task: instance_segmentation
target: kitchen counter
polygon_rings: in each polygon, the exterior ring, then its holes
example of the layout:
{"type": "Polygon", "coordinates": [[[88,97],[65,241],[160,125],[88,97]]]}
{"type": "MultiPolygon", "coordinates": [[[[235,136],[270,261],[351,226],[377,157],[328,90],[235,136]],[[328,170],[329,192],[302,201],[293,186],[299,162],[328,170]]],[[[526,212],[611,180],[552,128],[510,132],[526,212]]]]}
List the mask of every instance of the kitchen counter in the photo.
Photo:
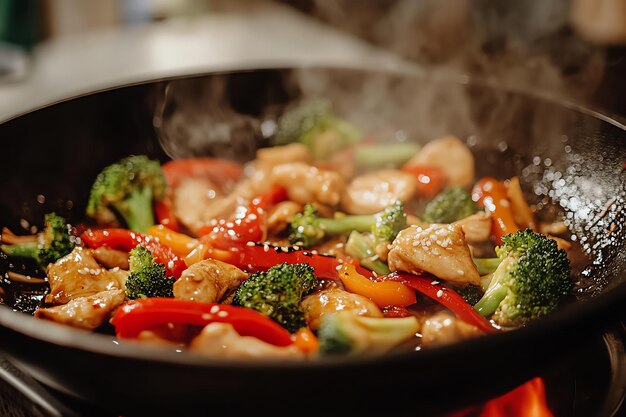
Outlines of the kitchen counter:
{"type": "Polygon", "coordinates": [[[384,68],[411,67],[413,66],[386,52],[319,22],[285,5],[261,1],[241,10],[223,10],[197,16],[174,18],[158,22],[90,32],[78,37],[61,37],[38,45],[33,51],[27,72],[21,79],[0,84],[0,121],[32,109],[73,96],[124,84],[185,74],[224,70],[297,65],[324,65],[347,66],[361,65],[384,68]]]}

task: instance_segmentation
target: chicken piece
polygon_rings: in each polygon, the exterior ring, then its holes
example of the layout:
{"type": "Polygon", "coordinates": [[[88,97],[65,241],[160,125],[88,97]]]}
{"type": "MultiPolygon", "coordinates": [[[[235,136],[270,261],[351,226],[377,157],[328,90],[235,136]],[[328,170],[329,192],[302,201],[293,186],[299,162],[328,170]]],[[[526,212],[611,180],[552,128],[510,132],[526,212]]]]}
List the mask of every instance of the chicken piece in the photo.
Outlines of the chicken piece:
{"type": "Polygon", "coordinates": [[[123,251],[109,248],[107,247],[100,247],[93,250],[93,256],[98,263],[103,266],[109,269],[114,268],[118,268],[126,270],[130,269],[129,268],[129,256],[128,252],[123,251]]]}
{"type": "Polygon", "coordinates": [[[295,215],[302,211],[303,206],[301,204],[291,201],[284,201],[277,204],[268,211],[266,223],[268,231],[268,234],[273,235],[277,234],[286,229],[288,225],[295,215]]]}
{"type": "Polygon", "coordinates": [[[270,176],[272,183],[283,186],[287,189],[289,199],[298,203],[303,204],[316,202],[324,205],[335,206],[339,204],[342,194],[345,189],[345,182],[338,173],[330,170],[325,170],[300,162],[291,163],[278,165],[273,168],[270,176]]]}
{"type": "Polygon", "coordinates": [[[304,358],[305,354],[293,345],[283,347],[279,347],[265,342],[257,338],[249,336],[242,336],[238,334],[231,324],[215,322],[209,324],[203,328],[202,332],[192,340],[189,347],[190,351],[194,352],[201,355],[218,359],[242,359],[246,360],[273,359],[287,360],[304,358]]]}
{"type": "Polygon", "coordinates": [[[282,146],[276,146],[258,149],[256,152],[256,161],[259,169],[270,171],[275,166],[288,163],[300,162],[308,164],[311,162],[312,158],[309,149],[306,145],[299,143],[294,143],[282,146]]]}
{"type": "Polygon", "coordinates": [[[211,303],[218,302],[230,291],[235,289],[247,278],[247,274],[234,266],[217,260],[207,259],[192,265],[182,273],[181,277],[174,283],[173,288],[174,297],[180,299],[211,303]]]}
{"type": "Polygon", "coordinates": [[[388,264],[391,271],[403,271],[415,274],[426,272],[430,273],[443,280],[461,284],[471,283],[476,285],[480,284],[480,276],[474,263],[461,226],[453,224],[434,224],[425,229],[418,226],[410,226],[400,232],[392,244],[388,257],[388,264]]]}
{"type": "Polygon", "coordinates": [[[38,308],[34,313],[35,318],[45,319],[79,328],[91,330],[99,328],[125,300],[126,296],[124,290],[120,289],[111,289],[113,290],[102,291],[92,295],[76,298],[63,305],[47,308],[38,308]]]}
{"type": "Polygon", "coordinates": [[[460,140],[453,136],[446,136],[426,143],[422,149],[406,163],[406,166],[425,165],[436,166],[441,168],[446,172],[448,180],[447,186],[459,186],[463,187],[468,186],[474,181],[475,171],[475,163],[473,155],[469,148],[460,140]]]}
{"type": "Polygon", "coordinates": [[[89,296],[104,291],[115,289],[124,289],[126,274],[119,269],[107,270],[97,263],[91,250],[80,247],[76,247],[71,253],[61,258],[47,268],[47,274],[51,291],[46,297],[46,303],[65,304],[75,298],[89,296]]]}
{"type": "Polygon", "coordinates": [[[417,185],[417,180],[413,175],[394,169],[384,169],[358,176],[351,181],[342,197],[342,206],[345,211],[351,214],[374,214],[384,209],[389,206],[397,200],[404,201],[410,200],[414,196],[417,185]]]}
{"type": "Polygon", "coordinates": [[[489,241],[491,237],[492,221],[491,216],[484,212],[480,212],[455,222],[452,224],[460,225],[465,235],[466,241],[471,244],[476,244],[489,241]]]}
{"type": "Polygon", "coordinates": [[[181,181],[174,191],[173,196],[173,210],[176,217],[181,223],[191,231],[195,231],[204,224],[212,219],[231,212],[235,209],[236,203],[235,199],[225,197],[219,187],[207,179],[188,178],[181,181]]]}
{"type": "Polygon", "coordinates": [[[383,313],[376,304],[366,297],[336,288],[331,288],[314,293],[304,298],[301,302],[301,307],[304,313],[307,324],[313,330],[317,330],[324,315],[335,313],[339,311],[348,311],[356,315],[371,317],[383,317],[383,313]]]}
{"type": "Polygon", "coordinates": [[[423,322],[421,331],[422,335],[422,345],[426,347],[448,345],[482,335],[482,333],[478,328],[459,319],[454,315],[447,311],[442,311],[431,316],[423,322]]]}

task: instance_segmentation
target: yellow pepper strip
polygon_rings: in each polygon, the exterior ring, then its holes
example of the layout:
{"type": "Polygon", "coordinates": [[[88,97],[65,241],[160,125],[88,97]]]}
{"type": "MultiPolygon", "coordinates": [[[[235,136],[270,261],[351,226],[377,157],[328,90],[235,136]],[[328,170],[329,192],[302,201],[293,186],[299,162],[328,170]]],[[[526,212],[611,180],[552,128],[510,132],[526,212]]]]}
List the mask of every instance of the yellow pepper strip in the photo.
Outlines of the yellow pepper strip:
{"type": "Polygon", "coordinates": [[[403,284],[399,282],[391,281],[373,281],[358,273],[353,264],[344,263],[339,271],[339,277],[347,291],[364,296],[370,299],[380,307],[395,306],[406,306],[416,303],[416,296],[414,291],[403,284]]]}
{"type": "Polygon", "coordinates": [[[175,254],[181,258],[184,258],[200,244],[198,240],[185,234],[173,231],[160,224],[152,226],[148,229],[147,234],[156,238],[163,244],[169,247],[175,254]]]}
{"type": "Polygon", "coordinates": [[[214,259],[222,261],[228,263],[233,263],[233,252],[229,251],[212,248],[206,244],[200,242],[195,248],[190,251],[184,259],[184,261],[188,267],[196,263],[206,259],[214,259]]]}

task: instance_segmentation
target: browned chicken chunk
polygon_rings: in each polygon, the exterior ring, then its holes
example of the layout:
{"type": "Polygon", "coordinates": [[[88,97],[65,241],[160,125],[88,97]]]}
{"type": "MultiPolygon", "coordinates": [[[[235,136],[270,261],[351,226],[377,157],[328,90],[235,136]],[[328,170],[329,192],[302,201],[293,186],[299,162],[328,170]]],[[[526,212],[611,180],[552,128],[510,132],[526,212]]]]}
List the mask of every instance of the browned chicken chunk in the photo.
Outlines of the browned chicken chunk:
{"type": "Polygon", "coordinates": [[[310,163],[312,159],[309,149],[306,145],[299,143],[293,143],[286,145],[261,148],[256,151],[256,161],[258,164],[259,169],[270,170],[275,166],[287,163],[299,162],[310,163]]]}
{"type": "Polygon", "coordinates": [[[476,285],[480,283],[480,276],[474,263],[462,229],[460,225],[443,225],[435,224],[425,229],[418,226],[411,226],[400,232],[392,244],[388,257],[389,268],[393,271],[403,271],[418,274],[424,271],[432,274],[443,280],[461,284],[471,283],[476,285]]]}
{"type": "Polygon", "coordinates": [[[80,328],[91,330],[95,329],[102,325],[112,314],[125,300],[126,296],[124,290],[118,289],[111,289],[113,290],[104,291],[88,296],[75,298],[64,305],[47,308],[38,308],[33,315],[37,318],[45,319],[80,328]]]}
{"type": "Polygon", "coordinates": [[[219,302],[230,291],[235,289],[247,278],[247,274],[235,266],[216,260],[208,259],[196,263],[192,265],[182,273],[181,277],[174,283],[173,290],[175,298],[203,302],[219,302]]]}
{"type": "Polygon", "coordinates": [[[311,294],[303,299],[301,303],[301,307],[304,313],[306,322],[312,330],[316,330],[319,326],[322,318],[325,314],[331,314],[340,311],[348,311],[356,315],[372,317],[383,317],[383,314],[376,304],[366,297],[336,288],[332,288],[311,294]]]}
{"type": "Polygon", "coordinates": [[[249,336],[242,336],[237,333],[231,324],[214,322],[205,326],[200,334],[194,338],[190,344],[190,350],[201,355],[218,359],[228,358],[231,359],[251,359],[255,360],[264,359],[302,359],[305,354],[293,345],[283,347],[279,347],[265,342],[257,338],[249,336]]]}
{"type": "Polygon", "coordinates": [[[480,212],[455,222],[454,224],[460,225],[465,235],[466,241],[471,244],[486,242],[491,238],[492,221],[491,216],[484,212],[480,212]]]}
{"type": "Polygon", "coordinates": [[[427,142],[424,146],[418,153],[407,162],[406,166],[421,165],[428,165],[440,167],[446,172],[449,186],[469,186],[475,178],[475,162],[471,151],[462,141],[453,136],[447,136],[427,142]]]}
{"type": "Polygon", "coordinates": [[[129,269],[129,256],[128,252],[123,251],[109,248],[103,246],[93,250],[93,255],[97,262],[103,266],[109,269],[116,268],[127,270],[129,269]]]}
{"type": "Polygon", "coordinates": [[[457,342],[479,336],[483,333],[478,328],[459,319],[454,315],[447,311],[442,311],[426,319],[422,326],[422,344],[424,347],[437,346],[452,344],[457,342]]]}
{"type": "Polygon", "coordinates": [[[382,210],[389,206],[398,200],[402,201],[406,201],[412,198],[416,190],[417,182],[414,176],[403,172],[399,170],[389,169],[385,169],[355,177],[347,187],[342,199],[342,206],[345,211],[351,214],[373,214],[382,210]]]}
{"type": "Polygon", "coordinates": [[[64,304],[76,298],[88,296],[104,291],[115,289],[123,289],[127,272],[117,269],[107,270],[96,261],[91,250],[80,247],[76,247],[71,253],[63,257],[48,267],[47,272],[50,288],[50,292],[46,297],[46,303],[64,304]]]}
{"type": "Polygon", "coordinates": [[[301,162],[276,165],[272,170],[270,178],[273,183],[285,187],[288,193],[289,199],[302,204],[316,202],[324,205],[333,206],[339,204],[343,192],[345,188],[345,182],[339,174],[333,171],[321,169],[301,162]]]}
{"type": "Polygon", "coordinates": [[[271,235],[275,235],[286,229],[289,223],[295,215],[302,211],[302,205],[291,201],[284,201],[277,204],[268,211],[266,224],[267,222],[268,233],[271,235]]]}

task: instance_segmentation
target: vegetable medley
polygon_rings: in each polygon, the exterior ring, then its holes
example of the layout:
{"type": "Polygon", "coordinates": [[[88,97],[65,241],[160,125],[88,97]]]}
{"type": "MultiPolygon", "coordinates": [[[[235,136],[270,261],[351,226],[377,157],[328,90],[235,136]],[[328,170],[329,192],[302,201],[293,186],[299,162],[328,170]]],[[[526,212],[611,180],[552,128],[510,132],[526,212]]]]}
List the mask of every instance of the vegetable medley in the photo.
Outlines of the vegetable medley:
{"type": "Polygon", "coordinates": [[[555,310],[570,290],[569,240],[563,222],[542,223],[525,198],[518,178],[475,177],[475,156],[460,139],[450,136],[434,139],[422,146],[406,142],[383,143],[370,141],[366,133],[334,114],[329,102],[311,99],[289,110],[281,117],[271,146],[258,149],[255,159],[244,164],[210,157],[157,161],[145,155],[131,155],[103,168],[93,182],[83,223],[70,224],[55,212],[45,215],[45,227],[36,235],[18,236],[5,229],[1,249],[10,258],[31,259],[45,274],[46,295],[33,316],[96,332],[114,332],[118,339],[173,347],[215,358],[256,359],[311,359],[324,356],[378,354],[401,349],[424,349],[518,328],[555,310]]]}

